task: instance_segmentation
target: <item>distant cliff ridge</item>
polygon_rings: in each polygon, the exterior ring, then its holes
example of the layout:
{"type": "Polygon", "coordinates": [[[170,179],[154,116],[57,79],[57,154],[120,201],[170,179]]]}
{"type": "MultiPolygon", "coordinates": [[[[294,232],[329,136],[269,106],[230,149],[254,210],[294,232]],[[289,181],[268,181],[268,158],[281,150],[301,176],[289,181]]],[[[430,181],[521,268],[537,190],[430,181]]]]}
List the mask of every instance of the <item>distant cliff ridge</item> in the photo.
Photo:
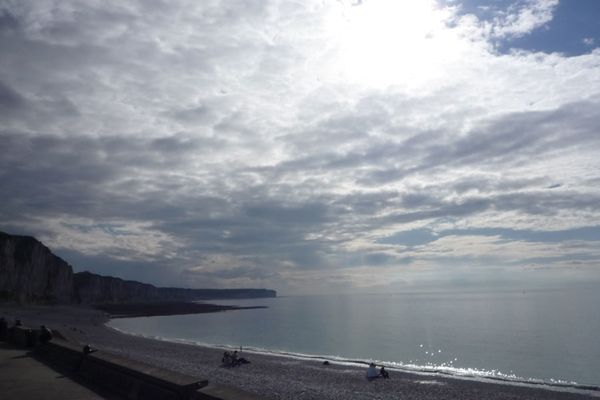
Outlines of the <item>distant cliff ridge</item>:
{"type": "Polygon", "coordinates": [[[275,290],[259,289],[202,289],[162,288],[140,282],[99,275],[88,272],[73,273],[72,267],[33,237],[12,235],[0,232],[0,301],[15,301],[21,303],[81,303],[85,304],[191,300],[237,298],[255,298],[276,297],[275,290]]]}
{"type": "Polygon", "coordinates": [[[201,289],[167,288],[156,287],[152,285],[108,276],[102,276],[87,272],[74,273],[75,298],[77,302],[89,304],[94,303],[113,303],[155,301],[169,301],[215,299],[250,298],[257,298],[276,297],[276,291],[264,289],[201,289]]]}

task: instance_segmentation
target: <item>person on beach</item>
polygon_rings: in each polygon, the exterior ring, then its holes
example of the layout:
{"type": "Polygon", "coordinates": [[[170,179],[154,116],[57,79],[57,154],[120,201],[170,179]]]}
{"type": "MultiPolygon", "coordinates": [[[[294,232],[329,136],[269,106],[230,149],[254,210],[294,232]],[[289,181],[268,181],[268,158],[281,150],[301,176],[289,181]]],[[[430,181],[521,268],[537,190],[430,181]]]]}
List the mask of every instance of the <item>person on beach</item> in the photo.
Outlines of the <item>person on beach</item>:
{"type": "Polygon", "coordinates": [[[223,366],[230,367],[234,367],[243,364],[250,364],[250,361],[242,357],[240,357],[239,358],[237,350],[232,353],[228,352],[230,351],[225,351],[222,358],[222,362],[223,366]]]}
{"type": "Polygon", "coordinates": [[[236,366],[240,364],[238,356],[238,354],[237,350],[235,351],[234,351],[231,357],[231,360],[232,366],[236,366]]]}
{"type": "Polygon", "coordinates": [[[239,351],[235,351],[232,353],[231,352],[227,351],[223,353],[222,362],[223,366],[232,367],[238,366],[242,364],[250,364],[251,362],[245,358],[243,357],[239,357],[238,352],[239,351]]]}
{"type": "Polygon", "coordinates": [[[83,347],[82,351],[84,355],[87,355],[98,351],[98,350],[93,348],[91,345],[87,344],[83,347]]]}
{"type": "Polygon", "coordinates": [[[380,375],[378,370],[376,369],[376,365],[373,363],[371,363],[367,369],[366,375],[367,379],[367,380],[371,381],[375,379],[379,378],[380,375]]]}
{"type": "Polygon", "coordinates": [[[40,325],[40,332],[39,339],[42,344],[46,343],[52,340],[53,335],[51,330],[44,325],[40,325]]]}
{"type": "Polygon", "coordinates": [[[383,365],[380,369],[379,374],[382,378],[387,379],[389,379],[389,373],[386,371],[384,366],[383,365]]]}
{"type": "Polygon", "coordinates": [[[231,356],[229,352],[230,351],[225,351],[223,354],[222,360],[222,364],[226,366],[231,366],[231,356]]]}

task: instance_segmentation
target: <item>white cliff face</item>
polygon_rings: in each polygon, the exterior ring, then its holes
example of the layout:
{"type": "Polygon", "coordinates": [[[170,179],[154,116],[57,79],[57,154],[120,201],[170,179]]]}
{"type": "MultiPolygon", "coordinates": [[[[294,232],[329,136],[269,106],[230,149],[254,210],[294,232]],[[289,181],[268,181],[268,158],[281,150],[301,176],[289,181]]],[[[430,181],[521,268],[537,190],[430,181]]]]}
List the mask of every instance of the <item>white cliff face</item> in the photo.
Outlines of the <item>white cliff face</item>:
{"type": "Polygon", "coordinates": [[[263,289],[195,289],[173,288],[163,288],[135,281],[130,281],[108,276],[102,276],[87,272],[74,273],[75,297],[78,302],[85,304],[118,303],[155,301],[179,301],[234,298],[253,298],[276,297],[276,291],[263,289]]]}
{"type": "Polygon", "coordinates": [[[51,252],[47,247],[33,237],[12,235],[0,232],[0,301],[16,301],[20,303],[81,303],[85,304],[160,301],[173,301],[207,299],[276,297],[276,291],[264,289],[205,289],[159,288],[149,284],[85,272],[73,273],[72,267],[65,261],[51,252]]]}
{"type": "Polygon", "coordinates": [[[107,276],[102,276],[87,272],[81,272],[74,275],[75,291],[75,296],[78,302],[86,304],[107,303],[115,303],[138,302],[163,300],[158,290],[155,286],[134,281],[128,281],[113,277],[107,276]]]}
{"type": "Polygon", "coordinates": [[[55,256],[47,247],[32,237],[11,235],[0,232],[0,300],[17,301],[21,303],[70,303],[73,298],[73,272],[71,266],[59,257],[55,256]]]}

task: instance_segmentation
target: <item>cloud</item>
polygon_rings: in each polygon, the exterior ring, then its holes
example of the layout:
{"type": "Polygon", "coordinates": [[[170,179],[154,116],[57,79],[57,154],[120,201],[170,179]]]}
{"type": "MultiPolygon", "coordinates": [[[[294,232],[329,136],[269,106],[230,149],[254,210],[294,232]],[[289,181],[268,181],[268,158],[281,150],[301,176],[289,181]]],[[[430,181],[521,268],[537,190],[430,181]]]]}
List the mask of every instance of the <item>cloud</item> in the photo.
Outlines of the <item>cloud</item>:
{"type": "Polygon", "coordinates": [[[518,2],[512,5],[505,11],[499,12],[497,16],[489,28],[493,36],[498,37],[518,37],[527,34],[551,21],[553,17],[553,13],[560,2],[557,0],[530,0],[520,3],[518,2]]]}
{"type": "Polygon", "coordinates": [[[595,39],[591,37],[585,37],[587,38],[583,38],[582,41],[586,46],[594,46],[595,44],[595,39]]]}
{"type": "Polygon", "coordinates": [[[19,109],[25,106],[25,101],[22,96],[10,87],[4,84],[0,80],[0,110],[3,114],[7,114],[12,111],[19,109]]]}
{"type": "Polygon", "coordinates": [[[368,26],[371,20],[355,13],[383,11],[368,4],[263,1],[254,3],[192,2],[48,2],[5,2],[0,15],[0,91],[0,190],[3,195],[0,229],[37,235],[54,249],[94,271],[165,285],[265,286],[289,292],[326,291],[329,284],[341,291],[438,278],[452,281],[452,270],[463,278],[493,260],[498,275],[545,257],[548,264],[564,267],[568,260],[582,262],[591,277],[597,254],[589,243],[599,222],[597,109],[600,105],[600,54],[595,52],[575,57],[522,50],[498,55],[495,42],[525,35],[548,24],[558,3],[551,1],[519,1],[504,9],[491,7],[478,16],[431,1],[391,6],[390,17],[401,8],[403,18],[422,19],[420,24],[402,26],[411,41],[395,40],[394,23],[364,33],[359,40],[347,28],[368,26]],[[371,47],[368,60],[360,55],[362,46],[371,47]]]}

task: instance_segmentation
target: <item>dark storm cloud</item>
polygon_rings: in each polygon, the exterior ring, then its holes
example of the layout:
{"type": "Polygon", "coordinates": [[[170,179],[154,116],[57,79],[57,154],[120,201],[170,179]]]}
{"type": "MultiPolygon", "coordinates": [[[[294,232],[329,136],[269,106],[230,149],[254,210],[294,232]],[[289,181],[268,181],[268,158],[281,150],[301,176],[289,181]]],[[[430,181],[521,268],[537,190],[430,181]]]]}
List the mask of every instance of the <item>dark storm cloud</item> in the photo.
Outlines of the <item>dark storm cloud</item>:
{"type": "Polygon", "coordinates": [[[13,89],[0,81],[0,113],[7,114],[21,108],[25,106],[25,101],[23,97],[17,92],[13,89]]]}
{"type": "Polygon", "coordinates": [[[9,34],[17,30],[19,23],[18,19],[14,16],[8,11],[4,9],[0,9],[0,33],[5,34],[9,34]]]}
{"type": "Polygon", "coordinates": [[[186,162],[186,158],[209,150],[216,144],[205,140],[176,136],[154,139],[123,137],[61,137],[50,135],[31,137],[23,134],[0,132],[0,140],[3,144],[3,151],[0,157],[0,186],[4,193],[11,193],[10,199],[21,199],[18,205],[20,213],[50,214],[67,212],[82,216],[96,216],[117,215],[125,217],[135,217],[151,211],[156,207],[164,207],[160,214],[167,214],[168,204],[157,204],[164,195],[161,191],[168,193],[187,183],[171,179],[146,181],[143,175],[151,171],[168,174],[186,162]],[[132,208],[130,206],[141,200],[143,204],[132,208]]]}
{"type": "Polygon", "coordinates": [[[187,240],[199,252],[225,252],[229,254],[249,257],[258,262],[272,264],[272,260],[283,259],[290,260],[298,266],[313,268],[321,264],[322,260],[320,255],[331,251],[326,241],[317,241],[307,240],[306,236],[323,226],[327,221],[318,216],[324,212],[325,206],[305,204],[296,206],[283,200],[278,205],[271,200],[265,199],[267,205],[245,206],[240,202],[216,209],[227,216],[210,218],[205,216],[211,212],[205,207],[192,210],[188,209],[187,215],[178,221],[173,218],[169,222],[157,223],[157,227],[187,240]]]}

